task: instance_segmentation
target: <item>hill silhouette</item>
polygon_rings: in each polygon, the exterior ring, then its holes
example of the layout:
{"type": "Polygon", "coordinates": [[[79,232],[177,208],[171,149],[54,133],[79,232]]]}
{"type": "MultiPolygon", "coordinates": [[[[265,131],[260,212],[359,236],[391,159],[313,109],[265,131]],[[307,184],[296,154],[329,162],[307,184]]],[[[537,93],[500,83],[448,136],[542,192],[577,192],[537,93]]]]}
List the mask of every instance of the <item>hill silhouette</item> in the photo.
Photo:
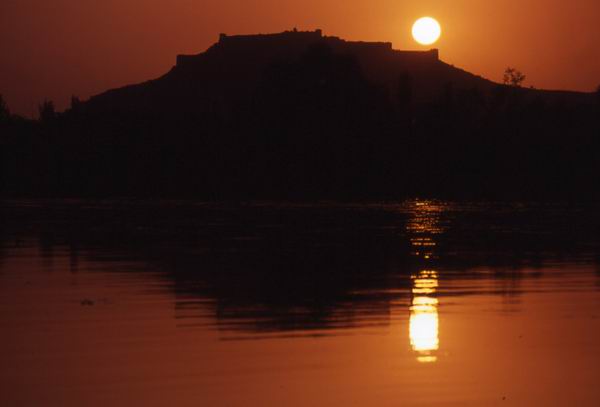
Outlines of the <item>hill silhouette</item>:
{"type": "Polygon", "coordinates": [[[494,84],[484,79],[452,67],[438,60],[438,50],[425,51],[398,51],[392,49],[391,43],[375,42],[350,42],[334,37],[325,36],[318,30],[314,32],[290,31],[277,34],[238,36],[221,35],[220,40],[206,51],[197,55],[181,55],[177,57],[177,64],[165,75],[155,80],[106,92],[91,99],[89,103],[94,108],[136,110],[189,109],[191,101],[204,100],[216,98],[221,105],[233,104],[236,99],[249,98],[258,86],[267,67],[280,63],[298,60],[312,47],[319,46],[327,48],[333,53],[355,59],[366,79],[375,84],[391,87],[395,86],[399,73],[409,73],[413,79],[417,98],[423,100],[431,97],[435,91],[447,82],[456,82],[460,87],[489,89],[494,84]]]}
{"type": "Polygon", "coordinates": [[[40,121],[33,122],[2,115],[0,187],[3,195],[190,197],[215,200],[232,199],[397,199],[411,196],[490,199],[597,199],[599,193],[589,187],[599,181],[600,167],[593,153],[599,148],[600,101],[594,94],[543,91],[500,85],[441,62],[437,51],[394,51],[390,43],[352,42],[324,35],[320,32],[293,32],[245,36],[221,35],[218,43],[199,55],[180,55],[174,68],[158,79],[106,92],[83,102],[74,98],[71,109],[58,114],[50,101],[40,106],[40,121]]]}
{"type": "MultiPolygon", "coordinates": [[[[392,49],[392,44],[387,42],[368,42],[346,41],[337,37],[322,35],[321,29],[313,32],[290,31],[274,34],[247,35],[229,36],[221,33],[220,40],[204,52],[197,55],[179,55],[175,66],[166,74],[156,80],[112,90],[91,98],[89,106],[95,109],[155,112],[169,110],[183,111],[202,109],[202,103],[216,105],[225,110],[241,100],[251,98],[262,78],[266,68],[276,64],[301,58],[311,47],[318,46],[329,49],[332,53],[355,59],[361,71],[369,82],[386,88],[390,93],[394,93],[400,74],[409,75],[412,82],[414,102],[434,101],[449,83],[456,89],[477,89],[483,92],[489,92],[498,84],[440,61],[438,50],[422,51],[401,51],[392,49]]],[[[546,99],[559,97],[571,101],[582,101],[590,98],[589,94],[570,92],[532,91],[524,91],[546,99]]]]}

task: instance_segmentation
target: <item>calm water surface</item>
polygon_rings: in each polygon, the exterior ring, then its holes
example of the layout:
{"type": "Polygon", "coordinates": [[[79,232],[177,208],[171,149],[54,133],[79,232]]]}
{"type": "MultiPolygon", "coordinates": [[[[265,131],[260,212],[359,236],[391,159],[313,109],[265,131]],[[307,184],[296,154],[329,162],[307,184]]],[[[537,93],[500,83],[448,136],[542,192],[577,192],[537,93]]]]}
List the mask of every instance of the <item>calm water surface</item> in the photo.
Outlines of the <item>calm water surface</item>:
{"type": "Polygon", "coordinates": [[[425,201],[364,205],[278,205],[274,204],[212,205],[189,202],[3,202],[0,223],[0,405],[5,406],[413,406],[441,405],[446,406],[600,406],[600,267],[600,211],[593,207],[540,204],[472,204],[425,201]]]}

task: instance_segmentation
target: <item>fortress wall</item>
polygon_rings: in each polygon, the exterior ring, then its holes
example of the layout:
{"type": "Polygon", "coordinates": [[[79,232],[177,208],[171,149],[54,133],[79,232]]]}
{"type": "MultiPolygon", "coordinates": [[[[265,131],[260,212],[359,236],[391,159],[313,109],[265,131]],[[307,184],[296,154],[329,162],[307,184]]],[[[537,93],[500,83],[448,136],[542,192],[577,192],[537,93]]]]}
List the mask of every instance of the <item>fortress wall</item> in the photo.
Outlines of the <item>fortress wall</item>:
{"type": "Polygon", "coordinates": [[[316,30],[314,31],[286,31],[281,33],[269,34],[243,35],[235,35],[231,36],[223,33],[219,35],[219,44],[225,45],[252,44],[262,43],[281,42],[292,41],[313,42],[322,39],[322,30],[316,30]]]}
{"type": "MultiPolygon", "coordinates": [[[[220,34],[218,43],[209,48],[214,50],[221,49],[237,52],[241,52],[245,54],[260,53],[267,49],[276,50],[284,54],[295,49],[303,48],[310,44],[323,40],[322,31],[318,29],[314,31],[286,31],[281,33],[269,34],[243,35],[234,35],[220,34]]],[[[176,66],[189,64],[196,60],[199,55],[177,55],[176,66]]]]}
{"type": "Polygon", "coordinates": [[[435,62],[439,61],[439,49],[432,49],[427,51],[411,51],[393,50],[396,56],[408,61],[431,62],[435,62]]]}
{"type": "MultiPolygon", "coordinates": [[[[220,34],[219,42],[210,49],[238,52],[245,54],[259,56],[264,53],[269,54],[277,53],[283,55],[293,55],[300,52],[313,43],[324,42],[330,45],[335,52],[350,53],[365,57],[369,55],[377,59],[384,55],[393,56],[394,59],[398,59],[407,63],[429,63],[439,61],[439,54],[437,49],[426,51],[403,51],[393,50],[391,42],[374,42],[346,41],[334,36],[323,36],[321,30],[309,31],[298,31],[294,30],[273,34],[241,35],[234,35],[220,34]]],[[[177,55],[177,66],[192,64],[199,57],[196,55],[177,55]]]]}
{"type": "Polygon", "coordinates": [[[350,41],[345,41],[340,39],[336,37],[324,37],[327,42],[335,49],[346,51],[359,52],[380,51],[378,52],[392,51],[392,42],[372,42],[350,41]]]}

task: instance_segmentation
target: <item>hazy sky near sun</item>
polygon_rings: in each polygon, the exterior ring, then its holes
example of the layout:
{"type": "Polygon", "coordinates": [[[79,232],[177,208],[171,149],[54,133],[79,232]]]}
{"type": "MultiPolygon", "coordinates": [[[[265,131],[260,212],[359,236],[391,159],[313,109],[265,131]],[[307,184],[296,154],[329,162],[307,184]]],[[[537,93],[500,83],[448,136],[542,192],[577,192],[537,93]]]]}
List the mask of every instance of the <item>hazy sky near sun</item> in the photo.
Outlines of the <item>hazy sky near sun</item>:
{"type": "Polygon", "coordinates": [[[422,49],[411,37],[411,26],[418,17],[428,15],[440,20],[443,32],[440,41],[436,44],[444,61],[494,80],[499,80],[506,65],[516,66],[527,75],[526,85],[557,89],[594,90],[600,81],[600,1],[594,0],[350,0],[0,0],[0,91],[14,112],[27,115],[34,113],[39,102],[46,98],[56,101],[59,108],[65,108],[72,94],[85,98],[110,88],[155,78],[171,68],[178,53],[199,53],[216,41],[220,32],[231,34],[277,32],[296,27],[301,30],[323,29],[325,34],[352,40],[392,41],[395,49],[422,49]]]}

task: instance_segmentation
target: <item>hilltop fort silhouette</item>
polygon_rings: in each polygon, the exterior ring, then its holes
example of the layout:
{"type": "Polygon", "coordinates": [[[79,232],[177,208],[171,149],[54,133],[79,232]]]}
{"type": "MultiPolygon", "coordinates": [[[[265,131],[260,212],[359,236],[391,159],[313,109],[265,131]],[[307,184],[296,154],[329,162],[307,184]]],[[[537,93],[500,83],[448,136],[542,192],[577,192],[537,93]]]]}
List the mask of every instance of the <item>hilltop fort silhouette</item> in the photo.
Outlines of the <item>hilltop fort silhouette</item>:
{"type": "Polygon", "coordinates": [[[400,74],[410,74],[415,101],[427,101],[436,98],[445,85],[450,82],[460,89],[478,88],[487,91],[496,85],[492,82],[442,62],[437,49],[426,51],[411,51],[393,50],[391,42],[375,42],[347,41],[335,36],[326,36],[318,29],[314,31],[302,31],[292,30],[274,34],[236,35],[221,34],[218,41],[204,52],[194,55],[177,55],[175,66],[166,74],[158,79],[109,91],[91,98],[88,105],[95,109],[152,111],[169,109],[188,110],[188,101],[202,99],[210,99],[222,106],[242,97],[248,97],[254,91],[267,67],[285,61],[298,60],[310,48],[318,45],[329,49],[333,54],[346,56],[355,59],[366,79],[373,83],[387,88],[394,92],[400,74]]]}
{"type": "Polygon", "coordinates": [[[398,51],[388,42],[346,41],[319,31],[291,31],[275,34],[243,35],[221,34],[217,42],[199,55],[179,55],[171,70],[157,79],[108,91],[83,102],[74,99],[72,108],[61,114],[47,107],[37,122],[1,119],[0,126],[7,137],[0,138],[0,192],[9,195],[191,197],[210,200],[240,199],[308,200],[315,199],[397,199],[409,197],[513,199],[552,198],[600,199],[600,192],[588,187],[600,183],[600,164],[597,160],[600,102],[593,94],[545,91],[498,84],[442,62],[437,51],[398,51]]]}
{"type": "MultiPolygon", "coordinates": [[[[435,62],[439,60],[439,49],[432,49],[428,51],[410,51],[392,50],[392,42],[379,42],[347,41],[335,36],[323,36],[321,28],[314,31],[300,31],[294,30],[279,33],[247,35],[229,35],[221,33],[216,47],[221,49],[225,48],[239,52],[257,52],[269,48],[282,56],[294,56],[306,49],[309,45],[320,42],[329,45],[335,52],[356,54],[366,57],[375,57],[379,54],[392,52],[398,59],[406,63],[425,62],[435,62]]],[[[198,59],[198,55],[178,55],[177,60],[177,66],[193,63],[198,59]]]]}
{"type": "MultiPolygon", "coordinates": [[[[394,50],[390,42],[347,41],[338,37],[324,35],[321,29],[313,31],[299,31],[294,29],[280,33],[247,35],[237,35],[219,34],[219,40],[205,51],[195,55],[177,55],[175,66],[160,78],[139,84],[111,90],[91,98],[87,105],[91,109],[118,111],[139,111],[144,112],[173,111],[188,112],[191,106],[197,108],[204,103],[217,104],[220,109],[228,110],[241,99],[250,98],[262,79],[266,68],[281,62],[297,60],[305,54],[309,48],[319,45],[328,49],[333,53],[355,59],[366,79],[372,83],[386,88],[391,95],[397,90],[399,75],[410,76],[412,92],[411,98],[416,104],[437,100],[449,85],[455,90],[466,89],[487,93],[496,88],[498,84],[439,60],[439,49],[420,51],[394,50]]],[[[589,98],[588,94],[573,92],[535,90],[535,96],[550,100],[580,101],[589,98]]],[[[522,90],[533,95],[533,90],[522,90]]]]}
{"type": "MultiPolygon", "coordinates": [[[[91,98],[87,106],[92,109],[119,111],[138,111],[145,112],[172,111],[189,112],[191,105],[195,109],[204,103],[217,104],[220,109],[228,110],[241,99],[250,98],[264,76],[265,69],[275,64],[299,59],[312,47],[317,45],[327,49],[334,54],[353,58],[368,81],[384,88],[391,94],[395,93],[400,75],[410,76],[413,101],[417,103],[431,102],[439,98],[449,85],[455,90],[466,89],[487,93],[496,88],[498,84],[439,60],[439,49],[420,51],[394,50],[390,42],[347,41],[338,37],[324,35],[321,29],[313,31],[299,31],[295,29],[279,33],[248,35],[236,35],[220,34],[218,41],[203,52],[195,55],[177,55],[175,67],[158,79],[109,91],[91,98]]],[[[535,95],[550,100],[585,100],[590,95],[574,92],[535,91],[535,95]]],[[[532,89],[523,92],[532,94],[532,89]]]]}

